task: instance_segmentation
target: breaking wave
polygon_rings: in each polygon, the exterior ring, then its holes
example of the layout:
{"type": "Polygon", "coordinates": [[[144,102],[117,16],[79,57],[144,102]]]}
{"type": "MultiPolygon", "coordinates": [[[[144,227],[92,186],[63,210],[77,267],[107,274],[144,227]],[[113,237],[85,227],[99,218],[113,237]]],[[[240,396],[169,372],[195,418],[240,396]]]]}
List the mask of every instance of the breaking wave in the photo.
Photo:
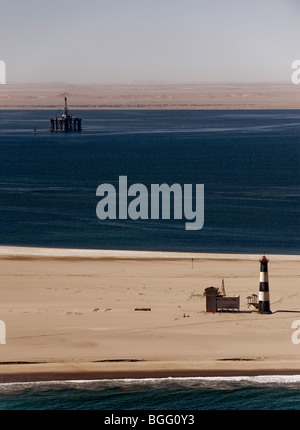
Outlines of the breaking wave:
{"type": "Polygon", "coordinates": [[[144,378],[138,379],[134,378],[116,379],[86,380],[45,381],[0,383],[0,394],[21,392],[25,390],[37,391],[42,390],[50,390],[73,389],[99,391],[111,388],[132,389],[133,391],[148,387],[154,389],[166,389],[178,387],[194,389],[204,389],[227,390],[249,387],[266,387],[270,388],[274,387],[286,387],[300,389],[300,375],[260,375],[256,376],[232,376],[224,377],[220,376],[212,377],[179,377],[157,378],[144,378]]]}

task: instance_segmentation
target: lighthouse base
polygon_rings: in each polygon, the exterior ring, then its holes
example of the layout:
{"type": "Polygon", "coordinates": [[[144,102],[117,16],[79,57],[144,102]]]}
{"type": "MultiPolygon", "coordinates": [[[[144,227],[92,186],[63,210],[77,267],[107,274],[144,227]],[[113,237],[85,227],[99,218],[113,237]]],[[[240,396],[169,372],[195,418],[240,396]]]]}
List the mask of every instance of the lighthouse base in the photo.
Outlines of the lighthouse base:
{"type": "Polygon", "coordinates": [[[259,302],[258,307],[258,313],[263,314],[272,314],[272,310],[271,312],[269,302],[259,302]]]}

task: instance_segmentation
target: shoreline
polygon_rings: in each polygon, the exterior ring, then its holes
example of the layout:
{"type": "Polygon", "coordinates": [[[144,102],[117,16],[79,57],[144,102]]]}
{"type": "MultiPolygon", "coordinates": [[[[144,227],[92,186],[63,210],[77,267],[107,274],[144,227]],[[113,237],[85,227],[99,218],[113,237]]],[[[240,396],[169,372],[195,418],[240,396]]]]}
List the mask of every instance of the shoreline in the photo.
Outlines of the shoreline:
{"type": "MultiPolygon", "coordinates": [[[[73,104],[70,109],[78,111],[300,111],[300,106],[287,106],[283,107],[263,106],[252,106],[250,107],[246,105],[238,106],[231,106],[223,105],[219,106],[211,105],[204,106],[198,105],[199,106],[190,105],[158,106],[152,105],[138,106],[107,106],[89,105],[89,106],[73,104]]],[[[52,112],[57,109],[57,105],[49,106],[42,106],[20,105],[15,107],[2,105],[0,107],[0,111],[47,111],[52,112]]]]}
{"type": "MultiPolygon", "coordinates": [[[[115,249],[99,249],[67,248],[53,248],[30,246],[0,245],[0,258],[38,258],[54,258],[63,259],[67,258],[74,259],[78,258],[82,259],[133,259],[148,260],[163,259],[167,260],[172,259],[185,260],[201,258],[199,259],[246,260],[256,261],[261,257],[261,253],[222,253],[171,251],[121,250],[115,249]]],[[[268,256],[275,261],[280,261],[283,259],[294,261],[300,261],[300,255],[296,254],[274,254],[268,253],[268,256]]]]}
{"type": "Polygon", "coordinates": [[[0,374],[0,384],[13,383],[55,382],[78,381],[82,382],[108,380],[123,380],[130,379],[134,380],[180,378],[215,378],[222,377],[226,378],[235,377],[277,376],[295,376],[300,375],[300,369],[283,369],[278,371],[262,369],[254,370],[201,370],[197,371],[189,370],[175,370],[168,371],[164,370],[150,371],[116,371],[86,372],[69,372],[65,373],[52,371],[46,372],[35,372],[24,374],[14,373],[4,374],[0,374]]]}
{"type": "MultiPolygon", "coordinates": [[[[215,105],[211,104],[205,105],[160,105],[116,105],[118,106],[110,105],[81,105],[73,104],[69,106],[70,110],[79,111],[154,111],[238,111],[250,111],[248,112],[257,111],[300,111],[300,106],[295,105],[277,106],[241,105],[215,105]]],[[[52,113],[58,109],[58,105],[39,106],[41,105],[18,105],[14,106],[8,105],[0,105],[0,111],[47,111],[52,113]]]]}

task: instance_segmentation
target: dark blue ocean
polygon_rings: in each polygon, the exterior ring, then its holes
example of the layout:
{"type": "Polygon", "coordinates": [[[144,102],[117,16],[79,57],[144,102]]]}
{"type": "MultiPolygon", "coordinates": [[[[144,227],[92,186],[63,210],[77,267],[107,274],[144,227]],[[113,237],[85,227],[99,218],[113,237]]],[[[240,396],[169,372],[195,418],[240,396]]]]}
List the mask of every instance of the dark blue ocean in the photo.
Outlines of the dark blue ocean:
{"type": "Polygon", "coordinates": [[[258,253],[276,253],[295,254],[299,252],[299,221],[300,110],[231,111],[145,111],[141,110],[91,111],[71,112],[83,119],[83,132],[78,134],[50,133],[50,118],[56,111],[2,111],[0,113],[0,209],[1,213],[0,244],[68,248],[115,249],[258,253]],[[120,175],[128,176],[128,185],[141,182],[150,190],[150,184],[205,184],[204,228],[197,231],[185,231],[185,220],[117,220],[100,221],[96,215],[96,206],[100,199],[95,192],[101,183],[111,183],[117,189],[120,175]],[[32,133],[36,125],[38,134],[32,133]]]}
{"type": "Polygon", "coordinates": [[[169,411],[184,410],[300,410],[300,375],[290,375],[282,376],[274,375],[269,376],[241,377],[212,377],[178,378],[121,379],[117,380],[71,381],[36,382],[0,384],[0,410],[126,410],[165,410],[169,411]]]}
{"type": "MultiPolygon", "coordinates": [[[[91,111],[71,112],[83,118],[83,132],[76,134],[54,133],[49,132],[49,118],[56,112],[44,111],[1,111],[0,112],[0,245],[14,245],[71,248],[152,250],[238,253],[299,254],[299,198],[300,110],[228,111],[91,111]],[[141,183],[150,188],[150,184],[205,184],[205,226],[199,231],[186,231],[183,220],[99,220],[96,215],[97,196],[96,189],[102,183],[112,183],[117,189],[119,176],[128,176],[128,184],[141,183]],[[32,133],[36,125],[38,134],[32,133]]],[[[262,376],[249,378],[186,378],[139,380],[48,382],[9,384],[0,384],[0,409],[96,409],[100,410],[143,409],[155,410],[254,409],[300,410],[300,376],[262,376]]]]}

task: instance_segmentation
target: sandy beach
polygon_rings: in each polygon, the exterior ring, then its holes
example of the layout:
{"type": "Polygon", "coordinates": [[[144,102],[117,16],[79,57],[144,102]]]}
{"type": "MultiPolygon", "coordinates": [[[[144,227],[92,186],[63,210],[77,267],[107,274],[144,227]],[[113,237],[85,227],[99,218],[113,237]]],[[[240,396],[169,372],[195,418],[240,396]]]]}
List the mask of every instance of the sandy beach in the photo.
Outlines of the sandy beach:
{"type": "Polygon", "coordinates": [[[0,85],[0,109],[51,109],[56,111],[64,106],[64,97],[68,97],[68,104],[71,109],[160,109],[239,109],[300,109],[299,88],[289,82],[272,83],[268,82],[254,83],[205,83],[169,84],[162,82],[134,82],[130,84],[88,84],[50,83],[46,84],[38,83],[7,83],[7,85],[0,85]]]}
{"type": "Polygon", "coordinates": [[[274,374],[300,374],[299,346],[292,343],[292,321],[300,320],[299,255],[269,255],[269,271],[271,315],[261,315],[247,306],[247,296],[259,292],[259,255],[209,254],[91,250],[74,250],[9,247],[1,246],[0,252],[1,295],[0,318],[6,325],[6,344],[0,345],[0,382],[16,381],[140,377],[274,374]],[[226,295],[240,295],[241,308],[239,313],[205,313],[204,289],[212,285],[221,288],[222,278],[225,282],[226,295]]]}

